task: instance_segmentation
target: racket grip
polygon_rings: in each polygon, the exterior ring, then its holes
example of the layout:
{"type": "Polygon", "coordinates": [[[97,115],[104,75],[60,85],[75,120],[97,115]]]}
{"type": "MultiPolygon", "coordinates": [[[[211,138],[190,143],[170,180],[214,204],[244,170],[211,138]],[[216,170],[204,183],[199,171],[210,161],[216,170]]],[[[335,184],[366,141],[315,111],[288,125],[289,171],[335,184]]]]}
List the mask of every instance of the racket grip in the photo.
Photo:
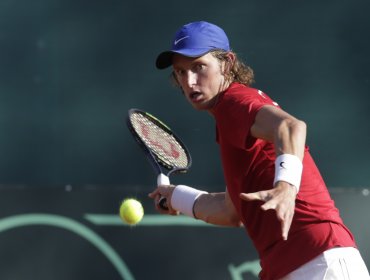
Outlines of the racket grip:
{"type": "MultiPolygon", "coordinates": [[[[169,177],[162,173],[160,173],[157,178],[157,185],[170,185],[170,182],[169,177]]],[[[164,210],[168,210],[167,201],[165,197],[161,197],[159,201],[159,207],[164,210]]]]}
{"type": "Polygon", "coordinates": [[[160,208],[164,210],[168,210],[169,209],[167,205],[167,199],[165,197],[161,197],[158,204],[160,208]]]}

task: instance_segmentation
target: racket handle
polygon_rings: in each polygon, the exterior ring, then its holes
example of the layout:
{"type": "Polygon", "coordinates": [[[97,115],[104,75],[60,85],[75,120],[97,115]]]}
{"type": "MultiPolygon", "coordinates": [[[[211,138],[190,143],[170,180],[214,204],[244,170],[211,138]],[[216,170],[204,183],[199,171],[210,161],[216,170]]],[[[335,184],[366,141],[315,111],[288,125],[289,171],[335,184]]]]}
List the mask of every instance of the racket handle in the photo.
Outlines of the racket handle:
{"type": "Polygon", "coordinates": [[[170,182],[169,177],[162,173],[160,173],[157,178],[157,183],[158,187],[160,185],[170,185],[170,182]]]}
{"type": "MultiPolygon", "coordinates": [[[[160,173],[157,178],[157,185],[170,185],[170,182],[169,177],[162,173],[160,173]]],[[[163,209],[164,210],[168,210],[167,203],[167,201],[165,197],[161,197],[159,201],[159,207],[163,209]]]]}

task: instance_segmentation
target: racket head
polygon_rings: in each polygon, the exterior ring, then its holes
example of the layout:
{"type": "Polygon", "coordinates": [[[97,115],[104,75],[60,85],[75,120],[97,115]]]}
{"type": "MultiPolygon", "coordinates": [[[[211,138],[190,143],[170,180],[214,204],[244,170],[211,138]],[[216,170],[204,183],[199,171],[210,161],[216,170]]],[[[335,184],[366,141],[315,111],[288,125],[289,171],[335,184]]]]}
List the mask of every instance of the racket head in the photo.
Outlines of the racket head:
{"type": "Polygon", "coordinates": [[[127,122],[128,127],[137,142],[143,149],[149,155],[154,159],[158,173],[162,172],[161,167],[167,169],[167,176],[171,173],[185,173],[190,168],[192,161],[191,156],[186,146],[176,134],[165,124],[160,120],[149,113],[139,109],[133,108],[128,111],[127,122]]]}

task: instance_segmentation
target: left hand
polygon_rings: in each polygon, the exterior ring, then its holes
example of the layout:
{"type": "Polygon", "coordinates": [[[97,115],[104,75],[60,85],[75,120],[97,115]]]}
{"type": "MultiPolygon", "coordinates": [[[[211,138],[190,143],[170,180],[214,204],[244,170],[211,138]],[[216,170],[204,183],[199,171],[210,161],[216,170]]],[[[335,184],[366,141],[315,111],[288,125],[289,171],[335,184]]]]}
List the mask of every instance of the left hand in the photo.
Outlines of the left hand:
{"type": "Polygon", "coordinates": [[[288,234],[292,221],[294,214],[296,193],[297,195],[296,187],[286,182],[282,181],[278,181],[273,189],[251,193],[241,193],[240,198],[247,201],[261,201],[266,202],[260,207],[264,210],[272,209],[276,211],[277,218],[281,224],[282,236],[283,240],[288,240],[288,234]]]}

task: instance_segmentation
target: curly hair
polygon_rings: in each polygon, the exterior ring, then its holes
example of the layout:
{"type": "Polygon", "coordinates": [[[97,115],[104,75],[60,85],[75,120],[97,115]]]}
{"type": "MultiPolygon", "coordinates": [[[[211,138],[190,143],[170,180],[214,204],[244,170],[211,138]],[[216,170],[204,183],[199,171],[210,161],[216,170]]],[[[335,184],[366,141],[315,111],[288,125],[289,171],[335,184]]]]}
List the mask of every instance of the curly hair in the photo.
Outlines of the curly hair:
{"type": "MultiPolygon", "coordinates": [[[[225,67],[225,69],[229,69],[227,72],[227,70],[223,73],[225,77],[226,81],[230,83],[235,82],[243,84],[247,86],[249,86],[254,83],[254,74],[253,69],[243,63],[237,56],[234,52],[235,60],[232,65],[229,65],[232,67],[225,67]]],[[[225,62],[226,66],[232,63],[228,57],[228,55],[227,57],[228,52],[221,50],[216,50],[211,52],[211,54],[215,57],[221,62],[225,62]]]]}

